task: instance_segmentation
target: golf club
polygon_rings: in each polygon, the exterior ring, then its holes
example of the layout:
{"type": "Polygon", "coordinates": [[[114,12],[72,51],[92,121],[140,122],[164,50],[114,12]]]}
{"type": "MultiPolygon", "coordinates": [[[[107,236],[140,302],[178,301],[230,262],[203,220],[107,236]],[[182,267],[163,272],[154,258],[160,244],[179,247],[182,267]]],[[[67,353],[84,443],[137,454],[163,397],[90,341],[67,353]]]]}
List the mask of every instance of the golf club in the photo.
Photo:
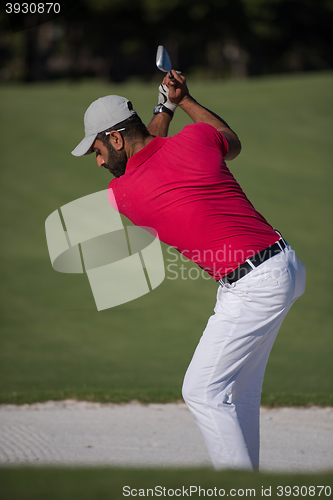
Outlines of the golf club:
{"type": "Polygon", "coordinates": [[[156,65],[158,69],[169,74],[169,78],[170,80],[174,80],[174,78],[171,72],[172,68],[172,66],[170,58],[167,51],[166,50],[161,44],[157,49],[156,60],[156,65]]]}

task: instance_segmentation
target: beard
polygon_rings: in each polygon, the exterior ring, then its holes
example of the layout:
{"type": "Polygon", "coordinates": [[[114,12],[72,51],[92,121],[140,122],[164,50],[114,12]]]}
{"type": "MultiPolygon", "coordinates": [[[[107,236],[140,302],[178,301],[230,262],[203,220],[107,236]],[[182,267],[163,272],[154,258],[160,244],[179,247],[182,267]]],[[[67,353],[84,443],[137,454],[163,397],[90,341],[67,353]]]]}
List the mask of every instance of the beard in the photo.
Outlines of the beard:
{"type": "Polygon", "coordinates": [[[112,145],[108,142],[106,145],[108,150],[108,161],[104,163],[103,167],[107,169],[113,175],[118,178],[124,174],[126,170],[127,160],[127,156],[124,150],[118,151],[115,150],[112,145]]]}

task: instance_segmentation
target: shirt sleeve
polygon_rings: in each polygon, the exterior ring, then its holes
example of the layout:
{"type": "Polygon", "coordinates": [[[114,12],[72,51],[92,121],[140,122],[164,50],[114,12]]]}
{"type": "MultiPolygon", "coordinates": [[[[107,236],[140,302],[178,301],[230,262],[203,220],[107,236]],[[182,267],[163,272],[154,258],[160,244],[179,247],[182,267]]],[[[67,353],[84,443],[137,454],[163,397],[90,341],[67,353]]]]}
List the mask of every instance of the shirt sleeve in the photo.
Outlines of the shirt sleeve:
{"type": "Polygon", "coordinates": [[[219,147],[222,153],[223,158],[225,157],[229,149],[229,145],[226,138],[222,133],[218,131],[211,125],[204,123],[197,123],[185,126],[181,133],[186,134],[188,139],[192,140],[197,143],[199,140],[208,145],[210,142],[213,147],[219,147]]]}

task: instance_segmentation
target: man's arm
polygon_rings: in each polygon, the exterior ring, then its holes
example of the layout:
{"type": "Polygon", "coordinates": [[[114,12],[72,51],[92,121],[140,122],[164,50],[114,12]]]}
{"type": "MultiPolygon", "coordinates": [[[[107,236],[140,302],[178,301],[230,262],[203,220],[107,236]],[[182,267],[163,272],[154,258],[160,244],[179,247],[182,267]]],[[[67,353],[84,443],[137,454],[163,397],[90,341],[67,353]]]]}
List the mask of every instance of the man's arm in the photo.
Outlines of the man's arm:
{"type": "Polygon", "coordinates": [[[163,137],[167,137],[168,133],[169,125],[171,121],[172,117],[169,114],[162,112],[160,114],[154,115],[151,121],[147,127],[148,131],[152,136],[163,137]]]}
{"type": "Polygon", "coordinates": [[[241,150],[241,144],[236,134],[231,129],[225,121],[213,112],[202,106],[190,96],[186,83],[185,77],[181,75],[178,75],[176,71],[172,70],[175,79],[171,82],[167,75],[163,82],[169,87],[169,100],[176,104],[188,114],[188,115],[195,123],[200,122],[210,124],[226,137],[229,146],[228,154],[225,156],[225,160],[229,161],[237,157],[241,150]]]}
{"type": "Polygon", "coordinates": [[[167,86],[163,82],[159,87],[158,104],[154,110],[154,116],[147,128],[150,134],[154,136],[165,137],[168,135],[168,131],[170,122],[173,117],[175,111],[177,107],[177,104],[171,103],[168,98],[169,90],[167,86]],[[155,114],[156,110],[161,111],[155,114]]]}

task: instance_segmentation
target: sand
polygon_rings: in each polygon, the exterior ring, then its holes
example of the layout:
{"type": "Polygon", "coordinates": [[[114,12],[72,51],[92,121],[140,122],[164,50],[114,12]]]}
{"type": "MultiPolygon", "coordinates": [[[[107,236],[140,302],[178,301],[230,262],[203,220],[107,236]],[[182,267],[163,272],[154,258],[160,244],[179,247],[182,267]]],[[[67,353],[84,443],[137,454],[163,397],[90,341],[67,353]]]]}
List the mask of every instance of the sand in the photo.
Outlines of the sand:
{"type": "MultiPolygon", "coordinates": [[[[200,433],[184,403],[142,405],[135,402],[128,404],[100,404],[68,400],[60,402],[50,402],[19,406],[11,405],[0,405],[0,466],[26,465],[61,466],[113,466],[136,467],[210,467],[211,463],[200,433]]],[[[287,407],[275,409],[261,408],[261,454],[260,467],[261,471],[316,472],[333,470],[333,408],[294,408],[287,407]]]]}

